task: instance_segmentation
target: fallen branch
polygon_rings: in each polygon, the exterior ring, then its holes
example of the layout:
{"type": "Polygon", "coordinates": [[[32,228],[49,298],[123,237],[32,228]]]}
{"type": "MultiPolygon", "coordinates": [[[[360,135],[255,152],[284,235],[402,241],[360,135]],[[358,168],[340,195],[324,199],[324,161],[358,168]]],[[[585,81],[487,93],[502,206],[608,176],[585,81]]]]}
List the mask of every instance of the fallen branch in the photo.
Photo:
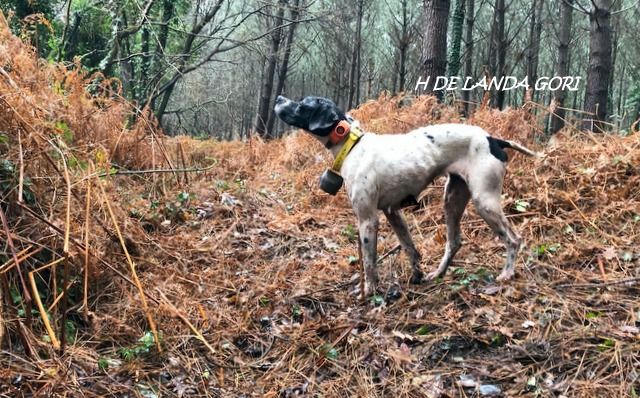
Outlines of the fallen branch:
{"type": "Polygon", "coordinates": [[[102,177],[118,175],[139,175],[144,174],[167,173],[177,173],[181,172],[185,173],[190,172],[198,172],[207,171],[211,169],[217,165],[217,162],[215,162],[207,167],[201,168],[194,168],[172,169],[157,169],[135,170],[121,170],[119,169],[103,173],[88,176],[87,178],[98,177],[102,177]]]}
{"type": "Polygon", "coordinates": [[[632,285],[640,282],[640,277],[631,277],[633,278],[628,278],[610,281],[604,282],[582,283],[570,283],[557,285],[554,287],[559,288],[571,287],[580,288],[594,288],[610,286],[619,285],[632,285]]]}

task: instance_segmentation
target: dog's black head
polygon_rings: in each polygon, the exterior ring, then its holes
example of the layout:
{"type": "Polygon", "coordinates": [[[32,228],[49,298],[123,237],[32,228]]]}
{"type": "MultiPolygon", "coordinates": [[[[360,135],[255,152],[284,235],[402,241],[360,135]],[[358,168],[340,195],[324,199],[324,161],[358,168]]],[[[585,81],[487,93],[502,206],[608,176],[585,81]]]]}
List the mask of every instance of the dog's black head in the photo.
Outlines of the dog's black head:
{"type": "Polygon", "coordinates": [[[292,126],[304,129],[317,136],[322,137],[328,136],[335,126],[342,120],[347,120],[345,113],[335,105],[335,103],[328,99],[320,97],[306,97],[299,102],[293,101],[282,96],[278,96],[275,102],[275,114],[286,123],[292,126]]]}

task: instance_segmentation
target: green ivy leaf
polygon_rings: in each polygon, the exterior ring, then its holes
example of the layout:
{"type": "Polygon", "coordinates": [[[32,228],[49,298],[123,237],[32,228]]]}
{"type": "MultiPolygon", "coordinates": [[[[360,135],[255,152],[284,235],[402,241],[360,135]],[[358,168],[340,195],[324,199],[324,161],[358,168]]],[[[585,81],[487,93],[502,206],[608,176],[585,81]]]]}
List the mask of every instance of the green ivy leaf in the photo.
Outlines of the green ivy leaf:
{"type": "Polygon", "coordinates": [[[320,351],[323,355],[326,358],[330,360],[335,360],[337,359],[339,354],[337,349],[330,344],[329,343],[325,343],[320,347],[320,351]]]}
{"type": "Polygon", "coordinates": [[[384,303],[384,298],[380,295],[375,295],[371,297],[371,303],[375,306],[377,307],[383,305],[384,303]]]}
{"type": "Polygon", "coordinates": [[[515,210],[522,213],[527,211],[530,206],[530,204],[528,201],[522,200],[516,200],[515,203],[514,208],[515,206],[515,210]]]}
{"type": "Polygon", "coordinates": [[[590,311],[586,313],[585,318],[585,319],[590,320],[597,319],[600,315],[601,314],[597,311],[590,311]]]}
{"type": "Polygon", "coordinates": [[[418,335],[423,336],[429,334],[429,328],[427,325],[423,325],[418,328],[415,333],[418,335]]]}

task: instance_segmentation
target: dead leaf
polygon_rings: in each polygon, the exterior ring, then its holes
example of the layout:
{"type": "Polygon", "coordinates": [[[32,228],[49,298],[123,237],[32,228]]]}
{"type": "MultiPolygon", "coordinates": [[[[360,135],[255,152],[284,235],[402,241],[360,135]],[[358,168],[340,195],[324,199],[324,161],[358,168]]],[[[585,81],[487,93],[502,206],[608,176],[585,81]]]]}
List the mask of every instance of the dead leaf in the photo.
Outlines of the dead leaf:
{"type": "Polygon", "coordinates": [[[616,258],[617,257],[617,253],[615,248],[613,246],[609,246],[603,251],[602,255],[606,260],[610,261],[616,258]]]}

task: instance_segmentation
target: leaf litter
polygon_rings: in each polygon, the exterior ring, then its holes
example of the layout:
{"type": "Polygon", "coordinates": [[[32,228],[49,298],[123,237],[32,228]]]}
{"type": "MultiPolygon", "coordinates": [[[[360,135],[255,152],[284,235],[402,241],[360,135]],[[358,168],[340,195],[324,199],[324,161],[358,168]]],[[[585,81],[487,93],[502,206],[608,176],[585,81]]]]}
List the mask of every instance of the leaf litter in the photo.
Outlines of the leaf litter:
{"type": "MultiPolygon", "coordinates": [[[[355,396],[461,397],[466,396],[637,396],[639,392],[639,321],[640,143],[637,131],[629,136],[584,134],[567,128],[545,145],[535,144],[542,118],[525,109],[492,110],[482,106],[466,121],[457,110],[425,96],[409,100],[384,95],[352,112],[366,129],[395,134],[436,122],[465,122],[482,126],[497,136],[520,141],[546,154],[539,160],[513,155],[505,181],[503,207],[526,243],[518,259],[516,279],[503,285],[494,282],[503,262],[502,247],[471,207],[462,220],[464,244],[447,276],[429,285],[409,285],[410,267],[389,227],[383,221],[379,241],[381,294],[364,301],[349,292],[358,286],[357,242],[351,234],[355,220],[343,191],[334,198],[320,192],[316,178],[331,160],[321,146],[300,132],[275,141],[221,142],[162,136],[147,110],[138,110],[119,98],[119,83],[83,71],[80,66],[44,63],[0,22],[0,98],[2,211],[8,222],[2,233],[3,322],[0,391],[9,396],[176,396],[181,397],[248,396],[264,397],[355,396]],[[120,170],[174,170],[167,173],[118,174],[120,170]],[[124,123],[133,111],[139,115],[136,124],[124,123]],[[44,312],[27,299],[39,296],[44,312]],[[59,351],[52,348],[52,336],[61,342],[59,351]],[[150,303],[145,310],[140,294],[150,303]]],[[[426,269],[433,269],[443,252],[442,181],[437,181],[423,193],[420,206],[405,212],[426,269]]]]}

